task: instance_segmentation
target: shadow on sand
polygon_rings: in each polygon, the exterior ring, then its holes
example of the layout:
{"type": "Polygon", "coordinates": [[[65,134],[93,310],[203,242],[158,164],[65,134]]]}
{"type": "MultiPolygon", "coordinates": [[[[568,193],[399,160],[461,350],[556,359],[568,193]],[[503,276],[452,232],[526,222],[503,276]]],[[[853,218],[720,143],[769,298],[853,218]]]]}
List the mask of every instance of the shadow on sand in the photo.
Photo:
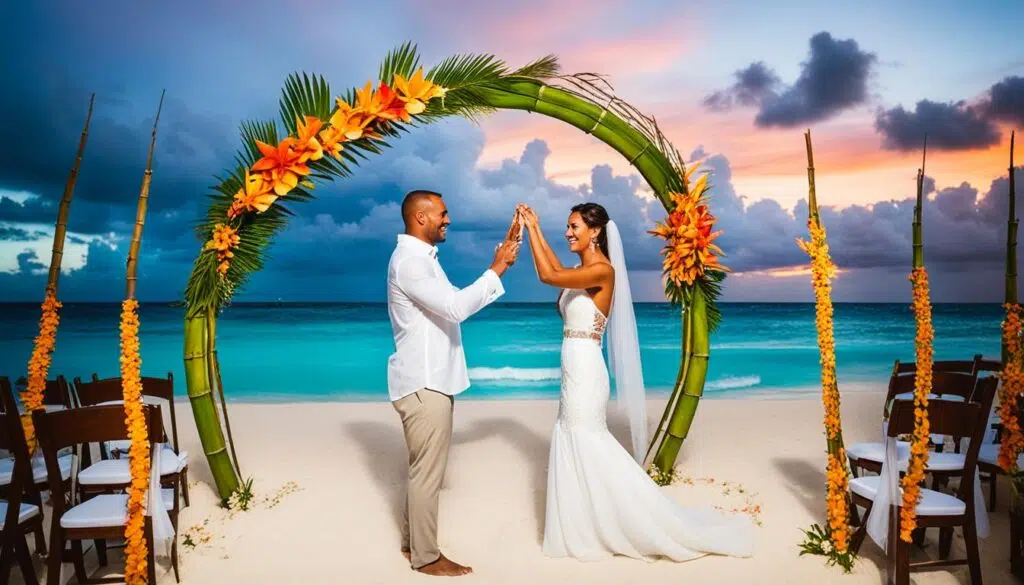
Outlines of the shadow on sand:
{"type": "MultiPolygon", "coordinates": [[[[392,425],[370,422],[355,422],[344,425],[345,434],[361,448],[363,458],[378,486],[380,493],[385,494],[389,502],[395,527],[399,527],[405,502],[408,461],[408,452],[401,429],[392,425]]],[[[494,437],[498,437],[515,449],[519,449],[526,461],[530,463],[529,489],[533,492],[535,518],[538,528],[538,541],[541,537],[545,508],[546,476],[548,457],[549,439],[541,436],[514,419],[506,417],[496,417],[476,421],[467,428],[461,428],[454,431],[452,448],[494,437]]]]}

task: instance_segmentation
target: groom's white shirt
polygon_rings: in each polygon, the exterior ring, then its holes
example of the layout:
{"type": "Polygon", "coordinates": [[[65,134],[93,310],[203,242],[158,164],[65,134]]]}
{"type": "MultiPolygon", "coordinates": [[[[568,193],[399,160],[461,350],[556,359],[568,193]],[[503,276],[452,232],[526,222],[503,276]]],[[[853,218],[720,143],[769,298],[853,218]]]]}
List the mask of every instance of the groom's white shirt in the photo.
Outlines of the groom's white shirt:
{"type": "Polygon", "coordinates": [[[489,269],[471,285],[461,290],[451,284],[437,259],[437,247],[405,234],[400,234],[388,267],[388,308],[396,349],[388,360],[388,384],[390,399],[394,402],[425,387],[452,396],[460,393],[470,386],[459,324],[504,294],[504,289],[498,274],[489,269]]]}

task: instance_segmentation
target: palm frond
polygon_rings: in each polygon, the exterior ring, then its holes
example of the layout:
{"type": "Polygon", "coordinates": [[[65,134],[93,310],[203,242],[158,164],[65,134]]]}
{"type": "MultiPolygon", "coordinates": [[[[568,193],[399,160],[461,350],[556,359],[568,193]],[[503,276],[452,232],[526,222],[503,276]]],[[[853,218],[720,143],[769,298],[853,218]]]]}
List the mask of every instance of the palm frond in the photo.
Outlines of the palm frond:
{"type": "Polygon", "coordinates": [[[407,42],[389,52],[385,57],[381,65],[378,78],[385,83],[390,85],[395,74],[399,74],[406,78],[411,77],[419,65],[419,55],[416,45],[410,42],[407,42]]]}
{"type": "Polygon", "coordinates": [[[279,106],[280,116],[288,135],[296,134],[296,119],[302,119],[306,116],[314,116],[321,120],[327,120],[331,115],[333,108],[333,97],[328,83],[324,77],[315,75],[311,78],[306,72],[300,73],[295,72],[287,77],[283,88],[279,106]]]}
{"type": "Polygon", "coordinates": [[[256,140],[267,144],[275,145],[279,142],[276,124],[272,121],[243,121],[241,125],[242,150],[238,156],[244,161],[246,169],[251,166],[262,157],[262,155],[256,145],[256,140]]]}
{"type": "Polygon", "coordinates": [[[473,55],[469,54],[449,57],[427,72],[424,77],[436,84],[452,90],[456,90],[463,87],[493,83],[499,80],[507,74],[507,66],[503,61],[492,55],[486,54],[473,55]]]}
{"type": "Polygon", "coordinates": [[[560,72],[560,65],[555,55],[547,55],[520,68],[509,74],[514,77],[525,77],[535,79],[545,80],[557,76],[560,72]]]}
{"type": "Polygon", "coordinates": [[[722,289],[722,283],[725,279],[726,273],[719,271],[706,272],[704,277],[696,282],[695,285],[700,287],[705,297],[706,302],[709,333],[713,333],[717,331],[722,319],[721,310],[717,302],[721,295],[722,289]]]}

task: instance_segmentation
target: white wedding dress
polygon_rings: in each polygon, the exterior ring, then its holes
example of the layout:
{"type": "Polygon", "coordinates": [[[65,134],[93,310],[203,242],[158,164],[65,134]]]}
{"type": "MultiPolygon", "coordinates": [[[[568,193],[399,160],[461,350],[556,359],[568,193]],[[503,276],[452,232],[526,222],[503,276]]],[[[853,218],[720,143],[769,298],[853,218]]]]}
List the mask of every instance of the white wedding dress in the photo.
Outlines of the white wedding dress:
{"type": "Polygon", "coordinates": [[[654,481],[607,429],[606,412],[610,396],[610,378],[602,352],[602,342],[607,321],[586,290],[564,290],[557,303],[564,323],[561,357],[561,397],[550,448],[543,552],[552,557],[571,557],[589,562],[619,555],[652,560],[660,556],[682,562],[710,554],[744,557],[753,555],[755,531],[752,519],[745,515],[720,512],[710,507],[684,507],[671,498],[654,481]]]}

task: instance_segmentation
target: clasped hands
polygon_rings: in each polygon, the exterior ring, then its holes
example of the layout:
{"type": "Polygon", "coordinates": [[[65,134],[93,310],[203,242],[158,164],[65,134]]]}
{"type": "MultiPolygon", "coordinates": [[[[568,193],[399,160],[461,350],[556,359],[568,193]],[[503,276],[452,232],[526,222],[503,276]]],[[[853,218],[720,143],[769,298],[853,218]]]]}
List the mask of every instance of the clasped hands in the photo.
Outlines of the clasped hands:
{"type": "Polygon", "coordinates": [[[516,207],[516,211],[504,242],[500,243],[496,246],[494,262],[490,268],[500,275],[509,267],[515,263],[522,243],[523,228],[533,228],[539,225],[539,221],[535,212],[528,205],[520,203],[516,207]]]}

